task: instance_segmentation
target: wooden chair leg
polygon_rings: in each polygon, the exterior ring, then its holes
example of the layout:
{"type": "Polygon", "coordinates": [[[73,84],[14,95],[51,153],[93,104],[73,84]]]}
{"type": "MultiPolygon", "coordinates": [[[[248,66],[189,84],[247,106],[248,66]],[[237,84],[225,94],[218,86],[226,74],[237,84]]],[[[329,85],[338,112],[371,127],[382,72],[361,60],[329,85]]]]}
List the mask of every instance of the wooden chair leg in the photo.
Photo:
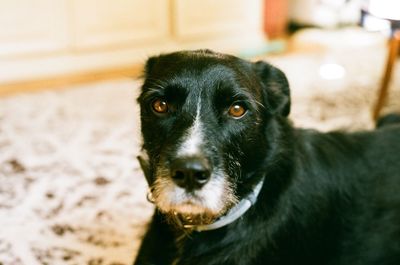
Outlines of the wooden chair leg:
{"type": "Polygon", "coordinates": [[[387,99],[389,90],[389,85],[393,70],[397,57],[400,44],[400,31],[396,31],[391,38],[389,44],[389,48],[387,62],[385,71],[381,85],[378,94],[378,98],[375,104],[373,111],[373,119],[376,120],[378,119],[381,111],[387,99]]]}

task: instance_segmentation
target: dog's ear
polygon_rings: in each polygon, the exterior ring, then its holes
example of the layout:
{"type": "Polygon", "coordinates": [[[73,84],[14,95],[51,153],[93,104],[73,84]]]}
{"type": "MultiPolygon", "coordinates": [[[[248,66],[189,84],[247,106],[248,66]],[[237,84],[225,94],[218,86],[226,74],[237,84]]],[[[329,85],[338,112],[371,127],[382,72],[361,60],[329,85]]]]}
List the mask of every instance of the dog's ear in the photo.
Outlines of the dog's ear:
{"type": "Polygon", "coordinates": [[[151,72],[159,57],[158,56],[154,56],[149,58],[148,58],[145,64],[144,69],[144,76],[148,76],[151,72]]]}
{"type": "Polygon", "coordinates": [[[271,111],[274,114],[285,116],[285,117],[289,115],[290,111],[290,90],[288,81],[285,75],[282,71],[275,67],[265,62],[261,61],[256,61],[258,62],[253,63],[253,68],[257,75],[260,79],[262,83],[264,98],[264,103],[271,111]]]}

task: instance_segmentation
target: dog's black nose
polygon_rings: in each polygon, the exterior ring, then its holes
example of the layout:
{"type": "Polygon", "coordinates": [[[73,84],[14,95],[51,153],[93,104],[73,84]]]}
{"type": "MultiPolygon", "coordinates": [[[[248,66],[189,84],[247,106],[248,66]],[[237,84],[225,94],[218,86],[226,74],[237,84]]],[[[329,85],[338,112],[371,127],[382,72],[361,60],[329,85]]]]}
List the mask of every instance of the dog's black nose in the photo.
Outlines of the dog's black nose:
{"type": "Polygon", "coordinates": [[[204,159],[196,158],[183,158],[174,160],[171,164],[171,173],[173,181],[179,186],[188,190],[193,190],[201,188],[205,184],[207,183],[210,178],[211,172],[209,165],[204,159]]]}

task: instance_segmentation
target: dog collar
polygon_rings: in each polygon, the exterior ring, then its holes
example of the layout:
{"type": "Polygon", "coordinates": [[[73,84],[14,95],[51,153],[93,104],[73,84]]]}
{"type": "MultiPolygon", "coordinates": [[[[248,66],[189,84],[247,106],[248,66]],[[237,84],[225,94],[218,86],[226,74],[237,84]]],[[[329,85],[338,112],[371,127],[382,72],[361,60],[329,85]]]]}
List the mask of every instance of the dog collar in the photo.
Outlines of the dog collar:
{"type": "Polygon", "coordinates": [[[213,230],[220,228],[232,223],[241,217],[245,213],[247,212],[252,205],[254,205],[260,192],[264,182],[264,178],[262,178],[256,186],[251,193],[241,200],[224,215],[220,217],[214,222],[210,224],[206,225],[197,225],[183,224],[181,220],[177,217],[175,218],[178,224],[184,228],[193,231],[199,232],[213,230]]]}

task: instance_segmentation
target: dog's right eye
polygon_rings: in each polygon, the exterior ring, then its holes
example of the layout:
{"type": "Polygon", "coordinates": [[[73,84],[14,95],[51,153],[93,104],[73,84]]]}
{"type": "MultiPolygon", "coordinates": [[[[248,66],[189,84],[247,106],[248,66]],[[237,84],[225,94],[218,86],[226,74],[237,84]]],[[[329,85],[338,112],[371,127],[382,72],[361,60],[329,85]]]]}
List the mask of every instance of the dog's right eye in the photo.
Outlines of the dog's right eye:
{"type": "Polygon", "coordinates": [[[155,99],[152,103],[151,105],[153,110],[154,111],[159,114],[163,114],[168,112],[168,104],[165,100],[161,99],[155,99]]]}

